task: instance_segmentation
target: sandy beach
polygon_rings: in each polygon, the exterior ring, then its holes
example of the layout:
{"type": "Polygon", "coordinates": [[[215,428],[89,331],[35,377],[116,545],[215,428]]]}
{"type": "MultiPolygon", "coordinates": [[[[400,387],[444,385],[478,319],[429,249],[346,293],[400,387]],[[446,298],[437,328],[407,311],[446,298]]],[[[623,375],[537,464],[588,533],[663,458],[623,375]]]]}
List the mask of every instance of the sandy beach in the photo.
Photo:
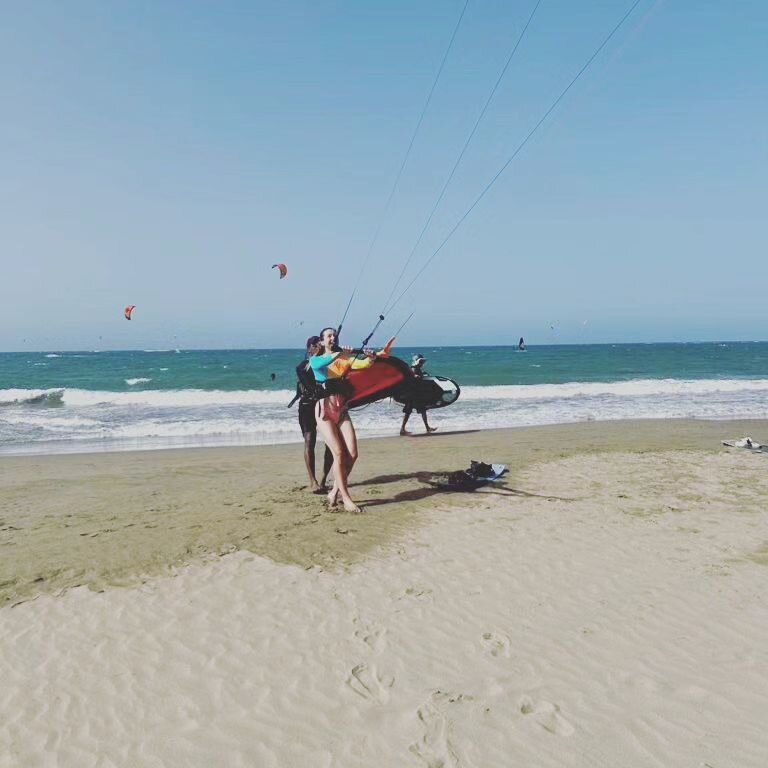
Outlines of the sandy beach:
{"type": "Polygon", "coordinates": [[[362,516],[330,511],[305,489],[300,446],[1,458],[0,469],[0,766],[397,766],[462,767],[516,766],[759,768],[768,756],[768,673],[766,583],[768,576],[768,455],[723,448],[721,438],[768,437],[768,422],[641,421],[580,424],[363,441],[352,494],[365,506],[362,516]],[[436,474],[466,467],[471,458],[508,464],[505,480],[472,493],[445,493],[428,482],[436,474]]]}

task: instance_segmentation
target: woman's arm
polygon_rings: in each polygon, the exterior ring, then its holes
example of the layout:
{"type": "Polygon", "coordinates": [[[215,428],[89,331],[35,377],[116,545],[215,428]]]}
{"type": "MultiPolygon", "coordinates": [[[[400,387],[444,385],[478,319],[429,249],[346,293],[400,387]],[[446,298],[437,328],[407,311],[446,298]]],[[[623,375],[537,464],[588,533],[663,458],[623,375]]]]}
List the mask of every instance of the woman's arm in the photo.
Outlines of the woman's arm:
{"type": "Polygon", "coordinates": [[[329,368],[339,356],[342,353],[326,353],[328,354],[316,355],[309,358],[309,362],[316,379],[320,384],[329,378],[329,368]]]}

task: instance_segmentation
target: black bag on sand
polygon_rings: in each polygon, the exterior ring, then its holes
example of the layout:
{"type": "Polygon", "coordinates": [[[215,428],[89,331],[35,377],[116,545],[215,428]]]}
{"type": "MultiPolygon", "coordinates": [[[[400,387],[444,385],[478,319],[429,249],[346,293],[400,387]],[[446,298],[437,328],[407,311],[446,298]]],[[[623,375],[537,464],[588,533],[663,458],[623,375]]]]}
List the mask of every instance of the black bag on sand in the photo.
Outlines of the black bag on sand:
{"type": "Polygon", "coordinates": [[[485,482],[494,475],[493,467],[489,464],[483,462],[472,460],[469,468],[462,470],[448,473],[447,475],[438,475],[431,484],[450,490],[474,490],[485,482]]]}

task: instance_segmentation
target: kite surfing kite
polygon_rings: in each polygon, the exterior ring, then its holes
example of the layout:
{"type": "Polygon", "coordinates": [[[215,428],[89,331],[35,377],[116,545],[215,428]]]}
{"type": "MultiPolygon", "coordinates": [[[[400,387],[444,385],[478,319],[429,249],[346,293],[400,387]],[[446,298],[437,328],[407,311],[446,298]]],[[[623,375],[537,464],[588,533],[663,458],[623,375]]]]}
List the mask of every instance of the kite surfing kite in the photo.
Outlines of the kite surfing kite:
{"type": "Polygon", "coordinates": [[[460,395],[459,385],[453,380],[439,376],[430,376],[420,379],[414,376],[410,367],[405,361],[393,356],[378,356],[369,367],[358,369],[353,366],[342,380],[336,382],[337,391],[346,396],[348,408],[352,409],[390,397],[400,404],[417,401],[418,407],[428,409],[444,407],[453,404],[460,395]]]}
{"type": "Polygon", "coordinates": [[[372,359],[366,356],[358,357],[363,354],[362,350],[356,350],[356,355],[350,358],[336,353],[336,358],[328,366],[329,380],[318,385],[318,396],[325,397],[332,395],[343,395],[348,408],[356,408],[391,396],[413,377],[410,367],[403,361],[390,355],[395,340],[394,336],[372,359]]]}
{"type": "Polygon", "coordinates": [[[408,363],[390,354],[395,340],[394,336],[374,358],[337,358],[329,367],[335,375],[321,387],[325,394],[340,394],[345,397],[347,408],[354,409],[390,397],[400,403],[417,401],[420,408],[438,408],[450,405],[458,399],[460,392],[459,385],[453,380],[437,376],[426,376],[422,379],[417,378],[408,363]]]}
{"type": "Polygon", "coordinates": [[[286,278],[287,272],[287,266],[283,263],[280,263],[272,265],[272,269],[278,268],[280,274],[280,279],[286,278]]]}
{"type": "Polygon", "coordinates": [[[124,311],[124,315],[125,319],[130,321],[132,318],[132,313],[135,308],[135,305],[130,305],[126,307],[124,311]]]}

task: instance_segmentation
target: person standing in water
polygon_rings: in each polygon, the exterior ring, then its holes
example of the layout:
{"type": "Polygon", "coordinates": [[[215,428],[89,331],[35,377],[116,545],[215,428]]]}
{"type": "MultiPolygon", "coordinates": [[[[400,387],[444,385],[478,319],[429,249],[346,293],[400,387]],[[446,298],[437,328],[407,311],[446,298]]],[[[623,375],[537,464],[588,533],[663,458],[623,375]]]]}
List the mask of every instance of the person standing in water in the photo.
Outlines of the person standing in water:
{"type": "Polygon", "coordinates": [[[304,440],[304,460],[309,479],[310,490],[315,493],[325,490],[327,478],[331,470],[333,462],[333,455],[327,444],[325,447],[322,479],[318,482],[316,475],[315,453],[317,434],[317,424],[315,416],[315,407],[317,400],[317,386],[313,372],[308,360],[320,348],[320,337],[315,335],[308,338],[306,344],[306,358],[296,366],[297,384],[296,395],[289,405],[289,407],[298,400],[298,421],[304,440]]]}
{"type": "Polygon", "coordinates": [[[421,416],[424,423],[427,434],[437,431],[437,428],[429,426],[426,411],[426,407],[420,403],[420,399],[418,394],[419,382],[424,379],[426,374],[423,368],[426,358],[419,354],[413,356],[412,361],[411,370],[416,381],[414,382],[412,399],[408,400],[403,409],[403,419],[400,431],[400,436],[409,436],[412,434],[406,430],[406,425],[413,410],[416,410],[421,416]]]}

